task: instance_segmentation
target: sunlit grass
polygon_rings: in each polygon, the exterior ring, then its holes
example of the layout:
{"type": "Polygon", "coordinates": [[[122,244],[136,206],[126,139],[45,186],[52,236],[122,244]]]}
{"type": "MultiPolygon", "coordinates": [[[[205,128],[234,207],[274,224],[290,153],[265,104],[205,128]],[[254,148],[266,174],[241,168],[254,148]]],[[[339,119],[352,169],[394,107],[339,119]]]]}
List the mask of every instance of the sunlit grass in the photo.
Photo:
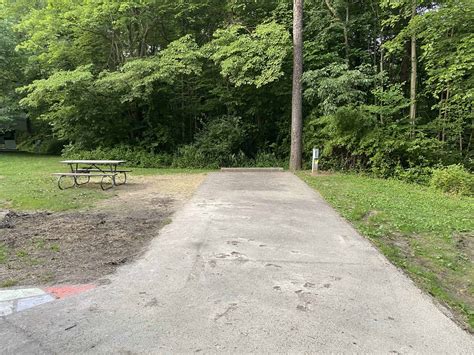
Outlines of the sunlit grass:
{"type": "MultiPolygon", "coordinates": [[[[62,191],[58,189],[56,179],[51,173],[68,171],[68,166],[60,163],[63,159],[59,156],[47,156],[22,153],[2,153],[0,155],[0,209],[61,211],[92,206],[96,201],[110,197],[115,193],[114,189],[105,192],[96,184],[89,184],[79,188],[68,189],[62,191]]],[[[205,170],[179,169],[144,169],[134,168],[131,176],[165,174],[201,173],[205,170]]]]}

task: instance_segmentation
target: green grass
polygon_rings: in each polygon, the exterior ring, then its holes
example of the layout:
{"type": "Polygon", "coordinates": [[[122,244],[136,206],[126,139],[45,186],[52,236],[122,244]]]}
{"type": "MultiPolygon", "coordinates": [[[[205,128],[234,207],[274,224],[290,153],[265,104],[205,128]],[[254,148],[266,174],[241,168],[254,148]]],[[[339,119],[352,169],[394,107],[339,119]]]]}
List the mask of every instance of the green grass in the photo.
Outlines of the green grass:
{"type": "Polygon", "coordinates": [[[440,301],[453,309],[460,320],[465,323],[471,332],[474,328],[474,198],[449,196],[429,188],[393,180],[378,179],[355,175],[338,174],[314,177],[305,172],[298,174],[302,179],[318,191],[338,212],[355,226],[361,234],[365,235],[396,265],[406,271],[420,287],[424,289],[440,301]]]}
{"type": "MultiPolygon", "coordinates": [[[[56,178],[50,175],[56,172],[67,171],[68,167],[59,162],[64,159],[58,156],[46,156],[23,153],[2,153],[0,155],[0,209],[61,211],[89,207],[99,200],[113,196],[113,190],[104,193],[98,186],[89,185],[76,189],[58,190],[56,178]]],[[[205,170],[179,169],[134,169],[132,175],[153,175],[157,174],[198,173],[205,172],[205,170]]]]}
{"type": "Polygon", "coordinates": [[[8,250],[6,246],[4,244],[0,243],[0,264],[6,263],[4,262],[6,261],[8,254],[8,250]]]}
{"type": "Polygon", "coordinates": [[[16,286],[18,282],[16,280],[10,279],[9,280],[1,281],[0,284],[0,288],[6,288],[16,286]]]}

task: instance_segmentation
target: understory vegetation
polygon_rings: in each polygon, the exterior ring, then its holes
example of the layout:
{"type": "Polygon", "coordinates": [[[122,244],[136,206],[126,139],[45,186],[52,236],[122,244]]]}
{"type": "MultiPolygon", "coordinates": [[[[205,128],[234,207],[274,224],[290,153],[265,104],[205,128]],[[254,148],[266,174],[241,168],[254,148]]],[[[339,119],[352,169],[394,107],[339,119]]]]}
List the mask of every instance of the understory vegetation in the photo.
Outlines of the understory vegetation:
{"type": "Polygon", "coordinates": [[[319,192],[339,213],[351,222],[362,234],[366,236],[386,255],[389,260],[409,274],[412,279],[426,291],[456,312],[458,320],[467,325],[468,330],[474,331],[474,240],[472,232],[474,231],[474,198],[448,195],[430,188],[398,181],[379,179],[350,174],[338,174],[314,177],[307,173],[301,173],[300,177],[319,192]]]}
{"type": "MultiPolygon", "coordinates": [[[[47,153],[61,153],[69,157],[122,157],[137,166],[211,167],[287,165],[290,143],[292,49],[291,45],[292,1],[200,0],[181,1],[161,0],[81,0],[75,1],[31,0],[0,0],[0,129],[6,130],[16,118],[27,117],[29,130],[18,138],[23,150],[47,153]]],[[[473,133],[474,3],[470,0],[364,0],[355,2],[344,0],[306,0],[304,12],[304,153],[308,165],[312,147],[322,148],[321,168],[325,169],[361,171],[382,177],[395,177],[408,181],[428,184],[434,170],[457,164],[472,172],[473,133]]],[[[466,192],[464,188],[446,189],[451,192],[466,192]]]]}

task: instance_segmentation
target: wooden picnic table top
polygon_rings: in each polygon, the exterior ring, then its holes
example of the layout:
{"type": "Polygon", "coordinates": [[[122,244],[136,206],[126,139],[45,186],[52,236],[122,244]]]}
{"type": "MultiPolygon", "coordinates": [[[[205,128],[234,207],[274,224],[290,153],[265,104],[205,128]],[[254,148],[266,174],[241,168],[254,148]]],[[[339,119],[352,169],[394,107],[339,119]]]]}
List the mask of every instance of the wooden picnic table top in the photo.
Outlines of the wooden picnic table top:
{"type": "Polygon", "coordinates": [[[61,163],[66,164],[89,164],[102,165],[117,165],[127,162],[123,160],[64,160],[66,161],[61,161],[61,163]]]}

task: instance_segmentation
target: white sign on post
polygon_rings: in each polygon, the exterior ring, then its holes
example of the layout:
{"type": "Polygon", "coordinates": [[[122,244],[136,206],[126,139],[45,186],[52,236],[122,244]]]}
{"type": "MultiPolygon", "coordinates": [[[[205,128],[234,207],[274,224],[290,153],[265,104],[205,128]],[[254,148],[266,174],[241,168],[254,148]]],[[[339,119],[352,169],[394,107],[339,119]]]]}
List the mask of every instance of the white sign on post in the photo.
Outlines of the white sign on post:
{"type": "Polygon", "coordinates": [[[319,158],[320,153],[318,148],[313,148],[313,152],[312,167],[312,172],[313,174],[318,172],[319,158]]]}

